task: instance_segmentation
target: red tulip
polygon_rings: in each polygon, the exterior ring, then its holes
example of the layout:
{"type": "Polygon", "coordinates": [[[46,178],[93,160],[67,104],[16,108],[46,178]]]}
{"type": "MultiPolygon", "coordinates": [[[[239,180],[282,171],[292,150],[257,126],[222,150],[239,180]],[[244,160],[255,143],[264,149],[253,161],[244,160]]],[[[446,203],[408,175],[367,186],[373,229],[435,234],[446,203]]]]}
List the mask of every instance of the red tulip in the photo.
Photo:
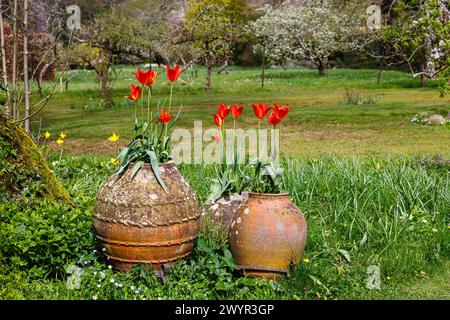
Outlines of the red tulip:
{"type": "Polygon", "coordinates": [[[161,111],[160,117],[157,118],[158,120],[164,124],[166,124],[173,118],[175,118],[175,116],[169,115],[169,112],[165,112],[162,108],[161,111]]]}
{"type": "Polygon", "coordinates": [[[253,110],[256,117],[260,119],[264,118],[267,114],[270,108],[266,107],[268,106],[262,103],[258,103],[260,104],[252,104],[253,110]]]}
{"type": "Polygon", "coordinates": [[[224,118],[222,118],[219,114],[215,114],[213,115],[214,119],[214,120],[217,126],[219,126],[219,127],[224,125],[224,118]]]}
{"type": "Polygon", "coordinates": [[[235,119],[239,118],[242,114],[243,110],[243,106],[240,106],[240,107],[235,104],[234,106],[233,104],[232,111],[232,117],[235,119]]]}
{"type": "Polygon", "coordinates": [[[269,122],[275,127],[275,126],[279,124],[281,120],[278,116],[277,110],[275,108],[270,115],[268,117],[269,122]]]}
{"type": "Polygon", "coordinates": [[[231,110],[232,107],[229,105],[225,106],[223,103],[218,106],[218,115],[223,119],[225,119],[228,115],[231,110]]]}
{"type": "Polygon", "coordinates": [[[171,82],[175,82],[184,70],[184,69],[179,70],[181,69],[180,68],[177,64],[172,70],[169,65],[166,65],[167,69],[166,68],[166,73],[168,78],[171,82]]]}
{"type": "Polygon", "coordinates": [[[281,121],[287,115],[291,108],[280,105],[275,104],[273,107],[274,107],[274,111],[276,111],[277,118],[278,117],[281,121]]]}
{"type": "Polygon", "coordinates": [[[141,88],[138,86],[136,86],[132,84],[130,86],[130,95],[125,97],[126,98],[133,101],[137,101],[140,98],[141,94],[141,88]]]}
{"type": "Polygon", "coordinates": [[[135,73],[136,78],[142,85],[147,86],[152,86],[156,80],[157,71],[156,73],[153,69],[147,70],[149,71],[144,71],[139,68],[138,67],[138,72],[133,72],[134,75],[135,73]]]}

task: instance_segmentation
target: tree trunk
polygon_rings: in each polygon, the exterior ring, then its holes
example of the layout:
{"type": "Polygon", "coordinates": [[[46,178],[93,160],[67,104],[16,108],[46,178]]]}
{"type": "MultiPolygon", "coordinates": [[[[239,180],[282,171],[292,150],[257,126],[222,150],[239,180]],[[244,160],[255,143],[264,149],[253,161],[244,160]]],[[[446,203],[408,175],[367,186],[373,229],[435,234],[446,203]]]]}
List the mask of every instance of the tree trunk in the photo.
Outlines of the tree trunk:
{"type": "Polygon", "coordinates": [[[426,85],[429,79],[427,75],[426,74],[427,71],[425,63],[422,63],[420,68],[421,72],[422,72],[420,76],[421,76],[421,85],[424,86],[426,85]]]}
{"type": "Polygon", "coordinates": [[[205,92],[209,94],[211,86],[211,75],[212,67],[211,65],[207,65],[207,69],[205,85],[205,92]]]}
{"type": "Polygon", "coordinates": [[[261,85],[262,89],[264,87],[265,77],[265,58],[264,54],[262,58],[261,75],[261,85]]]}
{"type": "Polygon", "coordinates": [[[10,108],[10,93],[8,79],[7,75],[6,58],[5,48],[4,37],[3,14],[3,4],[2,0],[0,0],[0,40],[1,54],[2,64],[3,82],[6,92],[5,113],[8,118],[9,118],[11,109],[10,108]]]}
{"type": "Polygon", "coordinates": [[[384,63],[382,62],[385,62],[381,59],[380,61],[378,70],[377,75],[377,85],[379,85],[381,81],[381,76],[383,69],[384,63]]]}
{"type": "Polygon", "coordinates": [[[16,86],[17,70],[17,0],[14,0],[13,17],[13,50],[12,73],[12,94],[13,118],[14,120],[18,120],[20,116],[19,107],[17,104],[17,90],[16,86]]]}
{"type": "Polygon", "coordinates": [[[101,72],[99,75],[100,89],[100,93],[103,101],[103,105],[107,107],[111,106],[112,102],[112,94],[108,84],[108,71],[104,72],[101,72]]]}
{"type": "Polygon", "coordinates": [[[31,134],[30,123],[30,117],[29,119],[30,111],[29,90],[28,67],[28,0],[24,0],[24,10],[23,29],[24,27],[23,34],[23,53],[24,83],[25,105],[25,123],[24,128],[27,133],[31,134]]]}
{"type": "Polygon", "coordinates": [[[217,74],[221,74],[221,72],[227,68],[228,64],[228,57],[227,57],[222,67],[221,66],[217,72],[217,74]]]}
{"type": "Polygon", "coordinates": [[[317,58],[315,61],[315,63],[318,69],[320,77],[325,75],[325,67],[327,62],[325,58],[317,58]]]}
{"type": "Polygon", "coordinates": [[[0,172],[0,194],[6,193],[8,199],[17,200],[27,200],[31,193],[40,197],[51,200],[61,200],[65,202],[70,202],[70,198],[69,194],[57,180],[48,165],[40,150],[27,133],[0,113],[0,151],[0,161],[2,169],[0,172]]]}

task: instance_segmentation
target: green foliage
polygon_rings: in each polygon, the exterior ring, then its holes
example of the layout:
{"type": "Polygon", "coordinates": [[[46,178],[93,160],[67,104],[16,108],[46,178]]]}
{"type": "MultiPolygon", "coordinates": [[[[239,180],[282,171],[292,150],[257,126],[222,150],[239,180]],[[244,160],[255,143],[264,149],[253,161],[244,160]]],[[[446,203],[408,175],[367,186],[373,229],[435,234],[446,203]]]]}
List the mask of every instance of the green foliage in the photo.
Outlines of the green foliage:
{"type": "MultiPolygon", "coordinates": [[[[431,276],[450,259],[449,208],[449,171],[437,164],[430,165],[429,161],[399,160],[325,158],[314,160],[296,160],[288,157],[281,163],[286,173],[282,181],[295,204],[301,208],[308,222],[308,243],[302,261],[284,281],[275,282],[238,277],[223,234],[210,222],[202,230],[195,248],[188,261],[180,261],[172,266],[165,283],[151,272],[139,267],[127,274],[112,271],[101,257],[101,247],[94,252],[91,214],[95,199],[94,194],[99,185],[112,171],[106,160],[89,157],[75,158],[65,157],[55,170],[58,175],[63,178],[75,201],[75,208],[51,202],[35,203],[32,207],[6,203],[0,209],[0,230],[2,241],[0,245],[0,297],[12,299],[29,298],[72,299],[228,299],[334,299],[375,297],[382,298],[385,293],[398,298],[403,298],[400,288],[406,283],[424,278],[424,274],[431,276]],[[379,265],[381,269],[381,290],[376,294],[366,288],[366,270],[369,265],[379,265]],[[76,265],[83,270],[80,289],[68,289],[65,284],[69,276],[65,271],[68,265],[76,265]]],[[[214,176],[214,167],[182,165],[180,171],[202,199],[206,199],[209,190],[203,181],[214,176]]]]}
{"type": "Polygon", "coordinates": [[[354,88],[346,88],[344,94],[343,100],[344,104],[351,105],[373,104],[377,103],[376,102],[376,99],[372,96],[362,96],[358,90],[354,88]]]}
{"type": "Polygon", "coordinates": [[[197,52],[197,57],[202,64],[209,66],[220,62],[226,57],[231,56],[234,44],[243,36],[243,27],[245,20],[246,5],[244,1],[240,0],[196,0],[190,1],[189,10],[186,15],[185,27],[190,36],[194,50],[197,52]]]}
{"type": "Polygon", "coordinates": [[[437,0],[428,1],[422,0],[404,0],[397,1],[394,7],[394,18],[389,25],[384,27],[380,37],[390,52],[394,57],[399,58],[407,64],[412,74],[420,74],[424,77],[431,79],[438,76],[445,80],[442,85],[441,94],[443,95],[448,88],[450,60],[450,43],[448,40],[450,37],[450,18],[448,13],[450,9],[449,1],[437,0]]]}
{"type": "Polygon", "coordinates": [[[86,253],[93,248],[94,244],[90,211],[86,209],[86,204],[73,208],[68,205],[48,202],[41,202],[31,207],[11,203],[0,205],[0,235],[2,239],[0,246],[0,254],[3,258],[4,262],[12,268],[27,271],[30,277],[36,277],[41,278],[49,275],[62,274],[67,263],[86,253]]]}

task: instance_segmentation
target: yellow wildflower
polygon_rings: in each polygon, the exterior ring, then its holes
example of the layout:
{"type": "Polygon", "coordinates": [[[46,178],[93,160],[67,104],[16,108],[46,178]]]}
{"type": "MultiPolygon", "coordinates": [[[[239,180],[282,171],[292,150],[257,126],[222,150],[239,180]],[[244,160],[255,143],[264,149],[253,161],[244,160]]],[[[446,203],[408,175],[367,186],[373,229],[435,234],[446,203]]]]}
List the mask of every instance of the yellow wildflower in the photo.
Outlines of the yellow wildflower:
{"type": "Polygon", "coordinates": [[[46,131],[44,135],[45,139],[49,139],[51,135],[50,132],[47,131],[47,133],[46,131]]]}
{"type": "Polygon", "coordinates": [[[304,259],[303,260],[304,263],[308,263],[311,261],[307,258],[306,258],[304,259]]]}
{"type": "Polygon", "coordinates": [[[420,275],[423,277],[426,277],[427,273],[423,271],[420,271],[420,275]]]}
{"type": "Polygon", "coordinates": [[[64,140],[66,137],[66,133],[62,132],[61,132],[59,136],[60,138],[60,139],[64,140]]]}
{"type": "Polygon", "coordinates": [[[115,134],[113,131],[112,137],[111,135],[108,139],[110,142],[114,142],[113,143],[118,141],[120,136],[115,134]]]}
{"type": "Polygon", "coordinates": [[[119,160],[115,158],[111,158],[111,164],[115,166],[118,166],[119,164],[119,160]]]}
{"type": "Polygon", "coordinates": [[[58,145],[62,145],[64,142],[65,141],[61,138],[60,138],[56,141],[58,145]]]}

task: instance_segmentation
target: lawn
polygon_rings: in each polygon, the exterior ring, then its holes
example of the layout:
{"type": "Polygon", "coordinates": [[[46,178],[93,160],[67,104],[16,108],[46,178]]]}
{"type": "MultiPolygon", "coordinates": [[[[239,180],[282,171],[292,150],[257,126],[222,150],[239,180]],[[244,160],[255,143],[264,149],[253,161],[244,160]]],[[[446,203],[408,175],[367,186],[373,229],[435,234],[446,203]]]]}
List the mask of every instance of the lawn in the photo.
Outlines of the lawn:
{"type": "MultiPolygon", "coordinates": [[[[248,116],[252,113],[249,103],[262,101],[284,103],[292,106],[292,111],[284,121],[282,150],[285,175],[283,180],[291,199],[303,212],[308,222],[308,243],[301,263],[289,272],[287,279],[276,282],[237,276],[234,263],[229,257],[227,244],[214,224],[207,224],[200,234],[191,257],[173,265],[165,284],[150,272],[139,267],[126,275],[112,271],[96,246],[92,229],[92,212],[98,187],[115,170],[109,160],[115,149],[106,138],[114,131],[121,136],[120,143],[125,145],[131,134],[133,106],[123,98],[133,77],[131,67],[118,67],[114,88],[115,105],[107,110],[99,104],[97,88],[90,71],[83,71],[70,82],[68,92],[59,92],[33,123],[34,133],[49,131],[53,134],[48,155],[50,166],[72,195],[73,205],[44,201],[31,197],[14,203],[0,197],[0,298],[5,299],[396,299],[449,299],[450,267],[450,170],[448,162],[432,159],[437,155],[449,159],[450,125],[436,127],[413,124],[410,119],[419,112],[448,114],[450,97],[441,98],[435,81],[423,88],[407,74],[394,71],[384,71],[381,83],[376,85],[376,70],[329,70],[325,77],[319,77],[313,69],[268,69],[265,88],[260,89],[258,68],[231,68],[228,74],[214,75],[210,95],[204,94],[204,70],[183,75],[185,84],[176,83],[174,104],[183,104],[183,110],[177,125],[192,130],[194,120],[203,120],[203,127],[213,126],[212,116],[218,103],[245,103],[248,116]],[[345,88],[353,88],[370,103],[354,105],[344,103],[345,88]],[[366,287],[369,266],[380,267],[380,289],[370,289],[366,287]],[[79,266],[83,271],[79,289],[69,289],[66,282],[74,279],[67,267],[79,266]],[[68,133],[61,162],[55,136],[61,131],[68,133]]],[[[180,170],[202,202],[207,198],[215,168],[207,165],[180,165],[180,170]]],[[[153,93],[168,98],[169,86],[160,80],[153,93]]],[[[249,117],[242,117],[241,127],[249,127],[257,124],[249,117]]]]}
{"type": "MultiPolygon", "coordinates": [[[[319,77],[315,70],[303,69],[267,69],[265,87],[261,89],[259,79],[259,68],[230,68],[228,74],[213,74],[211,94],[204,94],[204,69],[199,68],[197,72],[185,73],[183,77],[185,83],[178,82],[175,88],[174,106],[182,105],[182,114],[177,125],[192,130],[194,120],[202,120],[204,128],[214,125],[212,116],[218,103],[242,103],[248,106],[252,103],[261,101],[283,103],[292,106],[292,112],[283,127],[283,152],[295,157],[314,157],[319,155],[358,156],[396,156],[426,154],[439,154],[448,158],[450,151],[448,144],[450,137],[450,126],[434,127],[417,125],[410,122],[414,115],[421,112],[438,113],[447,116],[450,104],[450,95],[441,99],[436,82],[432,82],[426,87],[421,87],[419,79],[412,79],[409,74],[393,71],[384,71],[380,85],[376,83],[377,70],[353,70],[339,69],[329,70],[325,77],[319,77]],[[344,95],[347,88],[354,89],[362,98],[372,98],[371,104],[349,105],[344,103],[344,95]]],[[[70,71],[79,75],[70,81],[68,92],[57,93],[49,105],[32,123],[35,132],[48,130],[53,133],[64,131],[68,133],[66,151],[73,153],[111,153],[114,149],[106,139],[114,131],[122,137],[123,146],[131,135],[131,127],[134,110],[132,103],[123,98],[128,92],[129,83],[136,82],[131,72],[135,69],[129,67],[117,67],[113,93],[116,106],[109,109],[102,108],[98,95],[97,87],[91,71],[70,71]]],[[[169,87],[162,75],[152,93],[167,102],[169,87]]],[[[244,117],[240,126],[245,128],[256,125],[253,117],[244,117]]],[[[252,113],[250,106],[243,113],[252,113]]]]}

